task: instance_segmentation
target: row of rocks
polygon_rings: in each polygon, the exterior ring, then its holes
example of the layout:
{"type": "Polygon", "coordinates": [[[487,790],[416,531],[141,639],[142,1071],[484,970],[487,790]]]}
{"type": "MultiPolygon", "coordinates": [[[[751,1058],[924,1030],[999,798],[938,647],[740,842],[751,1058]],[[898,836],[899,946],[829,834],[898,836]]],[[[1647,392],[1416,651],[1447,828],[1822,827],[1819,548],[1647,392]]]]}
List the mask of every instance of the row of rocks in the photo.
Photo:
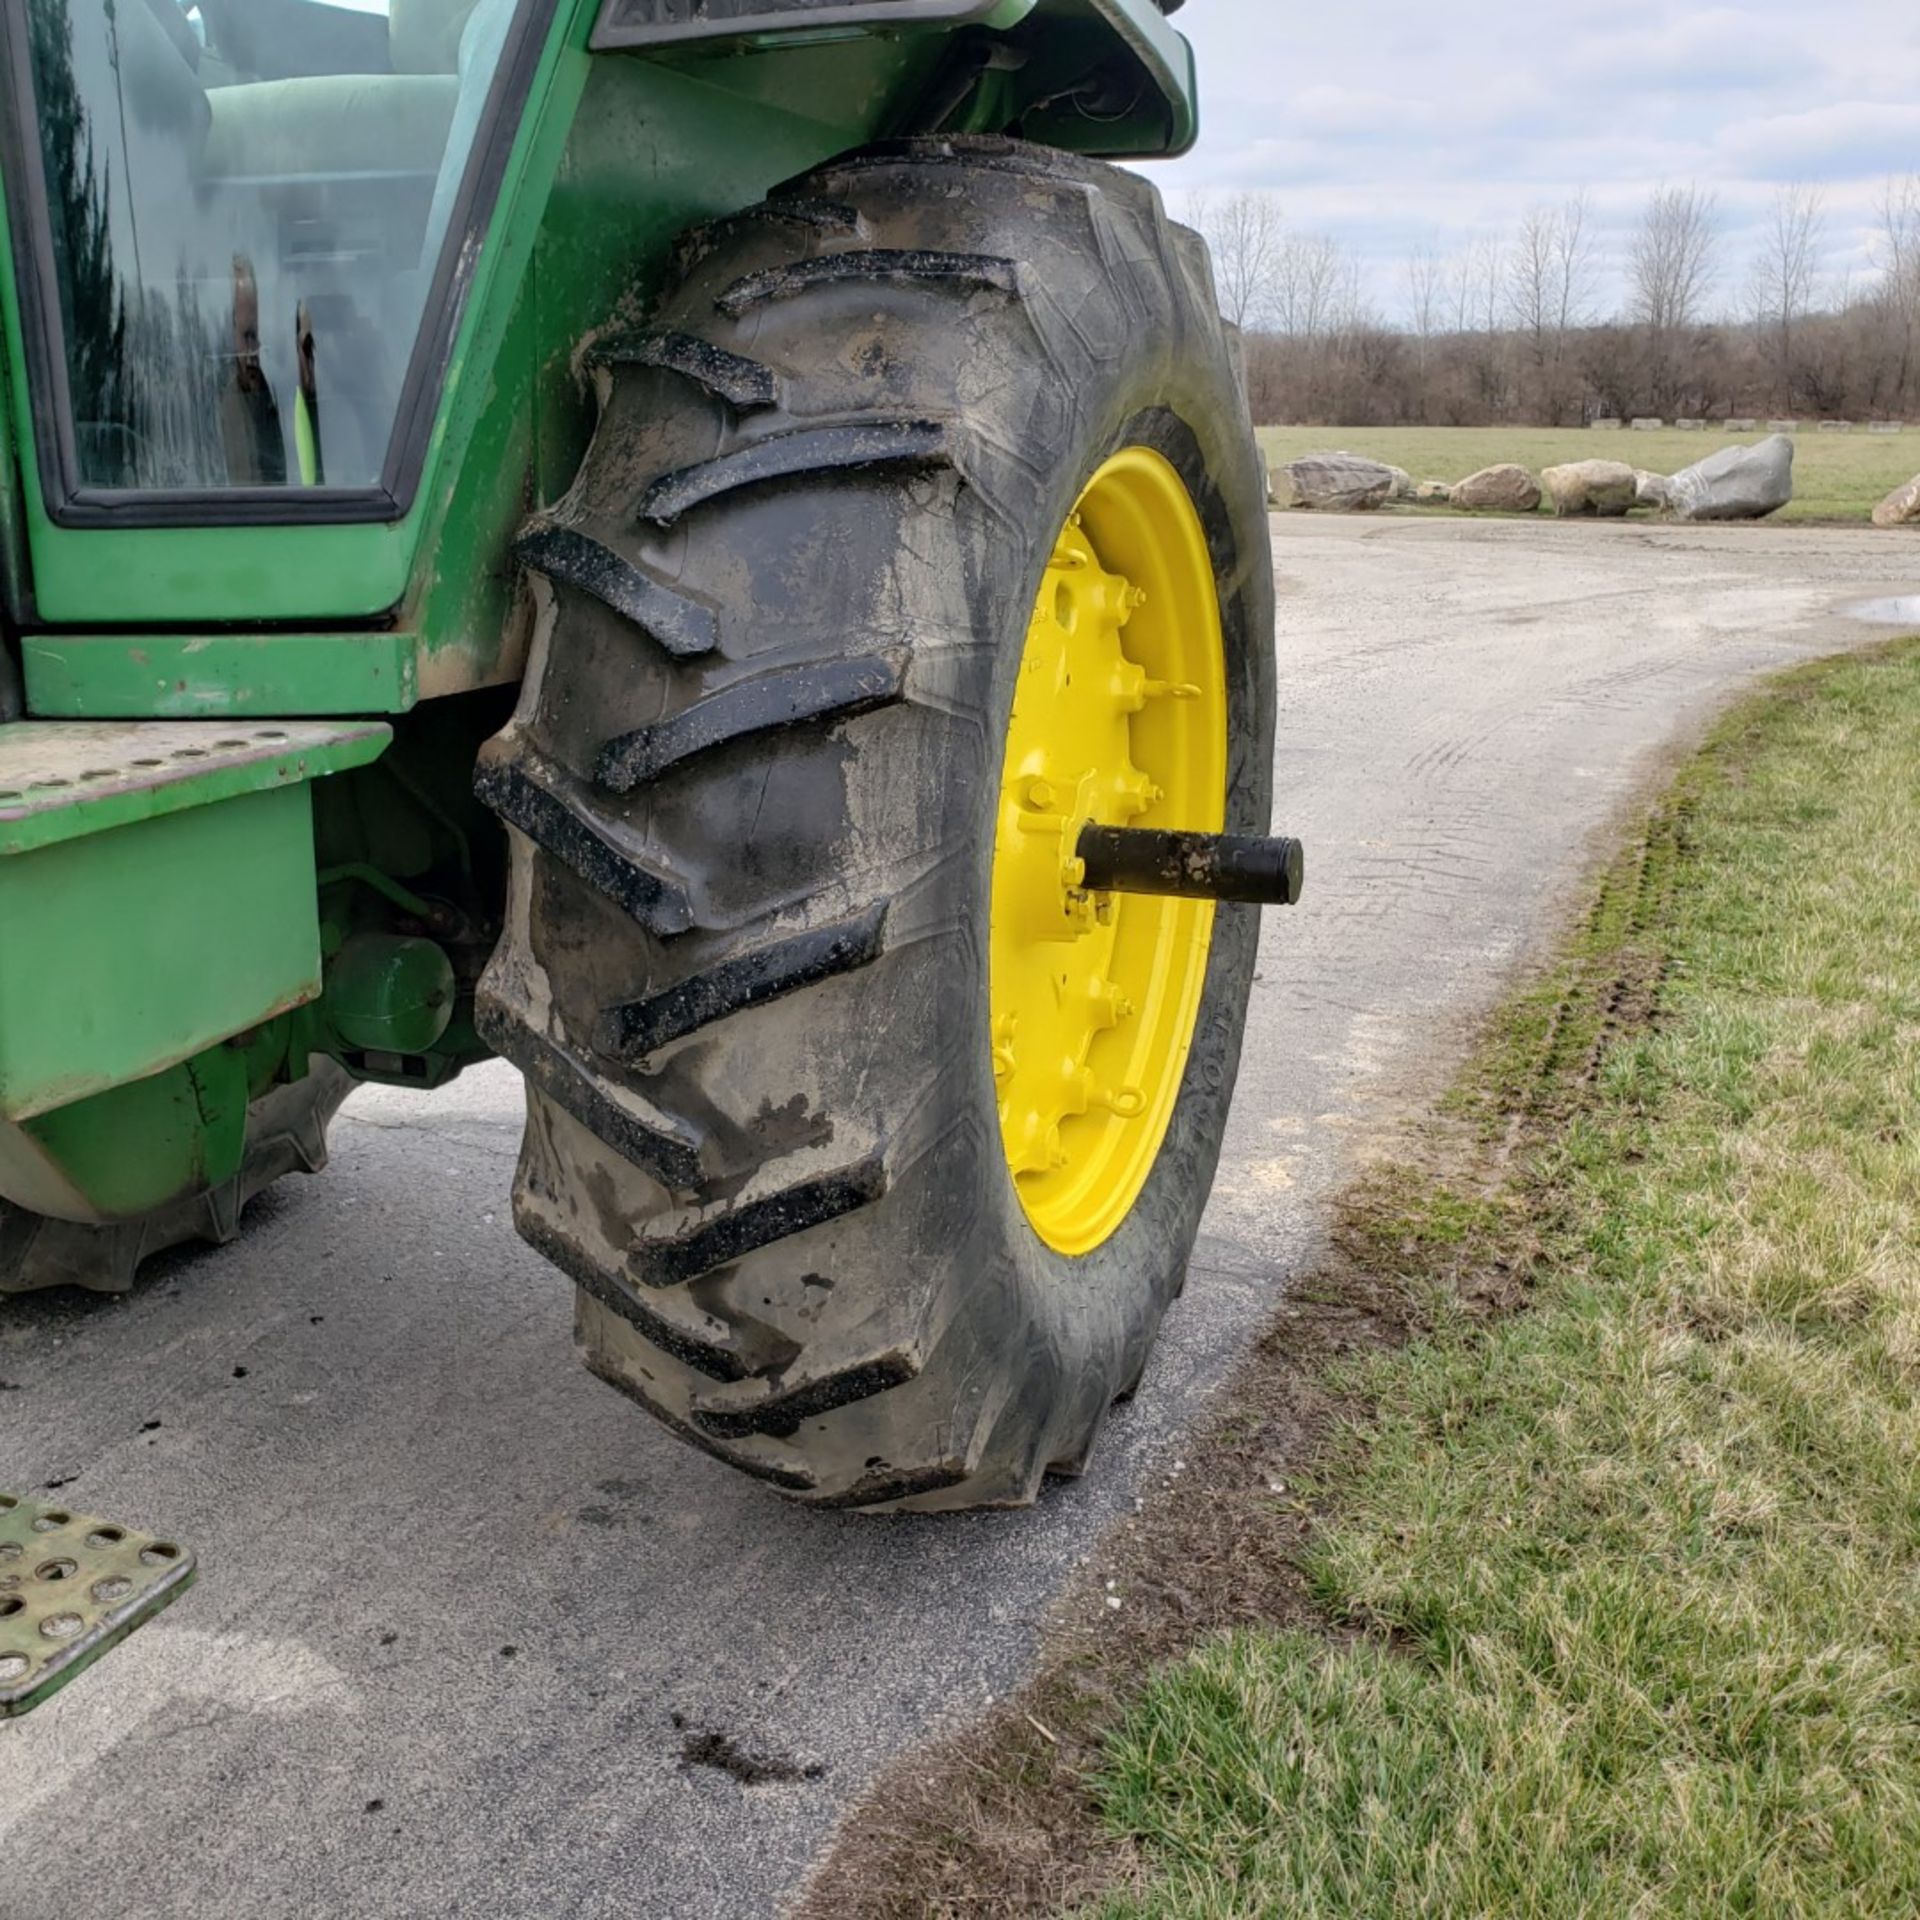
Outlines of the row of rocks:
{"type": "Polygon", "coordinates": [[[1612,460],[1584,460],[1547,468],[1537,479],[1527,468],[1508,462],[1488,467],[1451,486],[1438,482],[1417,483],[1401,468],[1344,452],[1308,455],[1284,465],[1273,473],[1270,493],[1273,505],[1343,512],[1370,511],[1396,500],[1479,512],[1532,513],[1547,499],[1557,516],[1619,517],[1636,507],[1647,507],[1690,521],[1761,519],[1789,503],[1793,496],[1794,442],[1777,434],[1753,446],[1726,448],[1672,476],[1663,476],[1612,460]]]}
{"type": "Polygon", "coordinates": [[[1614,461],[1587,460],[1547,469],[1541,476],[1544,491],[1558,516],[1620,517],[1639,506],[1689,521],[1753,520],[1767,517],[1792,501],[1794,448],[1792,440],[1778,434],[1751,447],[1727,447],[1669,477],[1614,461]]]}

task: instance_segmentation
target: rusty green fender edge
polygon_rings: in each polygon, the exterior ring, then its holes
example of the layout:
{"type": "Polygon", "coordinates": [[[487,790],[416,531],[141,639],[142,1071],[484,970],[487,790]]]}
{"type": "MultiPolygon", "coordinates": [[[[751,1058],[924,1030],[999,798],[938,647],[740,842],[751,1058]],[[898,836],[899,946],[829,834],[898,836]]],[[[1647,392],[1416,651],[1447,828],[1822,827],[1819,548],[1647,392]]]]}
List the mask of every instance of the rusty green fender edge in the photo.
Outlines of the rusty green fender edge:
{"type": "Polygon", "coordinates": [[[419,699],[419,636],[402,630],[253,634],[27,635],[20,641],[29,712],[45,718],[197,718],[212,714],[294,717],[342,713],[395,714],[410,711],[419,699]]]}

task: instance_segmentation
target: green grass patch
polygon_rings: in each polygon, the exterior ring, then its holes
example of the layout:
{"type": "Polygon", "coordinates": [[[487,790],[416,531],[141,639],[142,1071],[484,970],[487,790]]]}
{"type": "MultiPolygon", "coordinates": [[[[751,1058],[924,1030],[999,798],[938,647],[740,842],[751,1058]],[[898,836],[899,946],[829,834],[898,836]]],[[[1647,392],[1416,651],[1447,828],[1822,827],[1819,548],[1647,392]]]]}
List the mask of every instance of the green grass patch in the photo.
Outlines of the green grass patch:
{"type": "Polygon", "coordinates": [[[1892,1914],[1920,1912],[1920,779],[1920,646],[1791,675],[1727,721],[1608,877],[1594,914],[1551,979],[1515,1002],[1459,1094],[1472,1165],[1375,1185],[1350,1251],[1422,1304],[1410,1343],[1336,1359],[1329,1385],[1350,1406],[1300,1491],[1322,1516],[1297,1553],[1328,1630],[1238,1630],[1155,1672],[1107,1741],[1093,1789],[1110,1838],[1141,1866],[1139,1882],[1093,1909],[1104,1915],[1892,1914]],[[1458,1296],[1464,1263],[1521,1276],[1522,1311],[1470,1312],[1458,1296]]]}
{"type": "MultiPolygon", "coordinates": [[[[1403,467],[1417,480],[1455,482],[1488,465],[1512,461],[1534,470],[1587,458],[1614,459],[1663,474],[1676,471],[1729,444],[1753,444],[1761,435],[1732,438],[1711,432],[1596,432],[1585,429],[1493,428],[1353,428],[1288,427],[1261,429],[1258,439],[1275,466],[1308,453],[1341,449],[1403,467]]],[[[1849,434],[1824,434],[1810,430],[1796,434],[1795,500],[1771,522],[1867,522],[1877,502],[1920,472],[1920,432],[1873,436],[1857,428],[1849,434]]]]}

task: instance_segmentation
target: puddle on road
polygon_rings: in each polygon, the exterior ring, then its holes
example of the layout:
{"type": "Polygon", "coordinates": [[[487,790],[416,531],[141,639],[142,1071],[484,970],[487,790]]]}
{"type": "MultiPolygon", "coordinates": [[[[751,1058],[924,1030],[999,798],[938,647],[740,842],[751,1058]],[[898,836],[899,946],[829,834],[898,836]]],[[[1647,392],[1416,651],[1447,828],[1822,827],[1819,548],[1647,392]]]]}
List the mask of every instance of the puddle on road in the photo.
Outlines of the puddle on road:
{"type": "Polygon", "coordinates": [[[1849,617],[1868,623],[1920,628],[1920,594],[1870,600],[1850,607],[1846,611],[1849,617]]]}

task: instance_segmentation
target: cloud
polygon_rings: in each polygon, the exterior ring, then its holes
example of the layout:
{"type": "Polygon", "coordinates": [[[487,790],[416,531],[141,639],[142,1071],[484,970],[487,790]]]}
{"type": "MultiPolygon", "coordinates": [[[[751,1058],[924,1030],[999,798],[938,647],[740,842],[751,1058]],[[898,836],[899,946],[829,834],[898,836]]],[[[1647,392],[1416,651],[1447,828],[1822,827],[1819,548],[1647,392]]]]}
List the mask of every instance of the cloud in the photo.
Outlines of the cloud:
{"type": "Polygon", "coordinates": [[[1717,196],[1728,297],[1756,245],[1774,192],[1785,182],[1820,184],[1828,192],[1827,267],[1834,276],[1867,271],[1873,205],[1886,176],[1920,167],[1920,12],[1907,0],[1753,0],[1689,9],[1670,0],[1618,0],[1590,13],[1534,0],[1454,0],[1410,8],[1399,0],[1350,0],[1337,8],[1268,0],[1198,0],[1174,21],[1195,43],[1202,86],[1202,141],[1191,157],[1153,171],[1169,190],[1272,189],[1293,225],[1336,234],[1357,254],[1383,306],[1394,304],[1406,253],[1423,244],[1449,251],[1514,229],[1530,207],[1589,192],[1611,301],[1635,223],[1650,191],[1664,183],[1696,182],[1717,196]]]}
{"type": "Polygon", "coordinates": [[[1825,67],[1824,54],[1804,28],[1768,24],[1751,9],[1717,8],[1683,15],[1658,26],[1585,34],[1575,40],[1566,63],[1570,74],[1589,87],[1699,96],[1744,91],[1809,87],[1825,67]]]}
{"type": "Polygon", "coordinates": [[[1920,165],[1920,105],[1849,101],[1793,113],[1737,121],[1722,131],[1714,143],[1725,173],[1766,181],[1843,180],[1920,165]]]}
{"type": "Polygon", "coordinates": [[[1291,95],[1283,104],[1282,115],[1288,131],[1302,138],[1377,138],[1382,126],[1396,126],[1403,132],[1434,132],[1438,118],[1438,104],[1421,98],[1320,83],[1291,95]]]}

